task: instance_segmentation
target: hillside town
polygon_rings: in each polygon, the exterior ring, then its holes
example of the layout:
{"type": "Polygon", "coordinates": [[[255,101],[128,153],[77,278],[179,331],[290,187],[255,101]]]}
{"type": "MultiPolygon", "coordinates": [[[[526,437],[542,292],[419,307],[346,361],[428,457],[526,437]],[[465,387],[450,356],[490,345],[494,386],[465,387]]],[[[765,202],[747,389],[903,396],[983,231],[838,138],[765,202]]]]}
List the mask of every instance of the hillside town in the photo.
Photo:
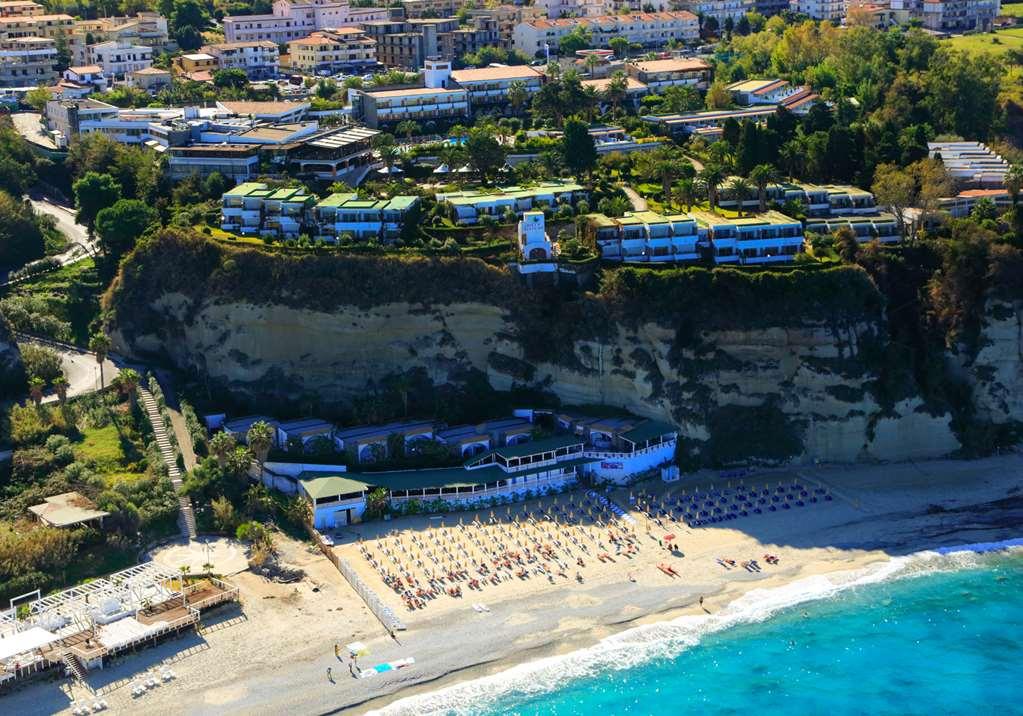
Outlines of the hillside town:
{"type": "Polygon", "coordinates": [[[662,613],[698,618],[803,577],[813,580],[946,543],[970,529],[995,542],[1010,536],[1023,431],[1023,280],[1023,4],[990,0],[393,0],[111,0],[0,0],[0,711],[7,713],[324,712],[355,707],[388,713],[501,712],[495,701],[400,701],[416,683],[461,684],[472,667],[568,652],[662,613]]]}

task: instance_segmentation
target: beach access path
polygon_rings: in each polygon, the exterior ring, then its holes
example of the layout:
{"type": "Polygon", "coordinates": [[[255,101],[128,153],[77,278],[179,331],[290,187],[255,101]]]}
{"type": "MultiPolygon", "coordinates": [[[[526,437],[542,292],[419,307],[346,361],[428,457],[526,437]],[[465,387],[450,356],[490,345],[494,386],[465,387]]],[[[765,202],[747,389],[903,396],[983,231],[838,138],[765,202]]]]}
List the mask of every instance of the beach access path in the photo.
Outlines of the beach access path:
{"type": "MultiPolygon", "coordinates": [[[[245,617],[203,631],[194,644],[171,643],[142,652],[97,674],[111,679],[145,670],[147,664],[170,658],[178,678],[135,701],[126,688],[100,689],[114,711],[144,714],[315,714],[347,709],[358,714],[402,698],[505,670],[517,664],[584,648],[622,630],[687,614],[704,614],[697,600],[703,595],[706,611],[716,613],[751,589],[779,587],[810,576],[859,569],[897,556],[945,545],[998,540],[1018,536],[1023,522],[1023,458],[1016,454],[982,460],[797,469],[776,476],[818,481],[840,495],[835,501],[800,512],[781,512],[695,530],[675,529],[685,557],[670,560],[683,576],[674,580],[657,571],[655,563],[667,559],[655,543],[643,547],[642,565],[611,567],[580,584],[562,582],[555,586],[533,579],[515,585],[519,590],[492,600],[488,593],[467,592],[462,599],[443,598],[419,612],[401,612],[410,627],[392,640],[324,557],[308,551],[299,554],[309,577],[297,585],[274,585],[248,572],[238,575],[245,617]],[[359,661],[363,668],[411,656],[417,661],[413,667],[363,680],[350,678],[346,662],[335,659],[333,647],[361,640],[370,652],[359,661]],[[763,571],[725,570],[715,562],[718,557],[761,560],[763,571]],[[763,565],[765,552],[781,558],[778,567],[763,565]],[[477,614],[470,605],[483,600],[492,611],[477,614]],[[332,668],[334,682],[328,681],[326,668],[332,668]]],[[[68,702],[56,684],[44,682],[0,699],[0,706],[14,713],[65,710],[68,702]]],[[[416,713],[417,706],[398,705],[386,713],[416,713]]],[[[386,529],[404,529],[403,520],[393,520],[386,529]]],[[[617,500],[626,505],[628,490],[617,500]]]]}

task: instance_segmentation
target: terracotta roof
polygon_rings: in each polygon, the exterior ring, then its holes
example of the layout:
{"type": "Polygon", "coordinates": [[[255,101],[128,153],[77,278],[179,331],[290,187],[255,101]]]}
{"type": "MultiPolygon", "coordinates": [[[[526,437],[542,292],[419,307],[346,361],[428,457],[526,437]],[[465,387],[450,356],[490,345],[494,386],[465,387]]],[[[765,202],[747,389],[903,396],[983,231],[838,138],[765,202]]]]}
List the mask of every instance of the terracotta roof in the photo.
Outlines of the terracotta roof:
{"type": "MultiPolygon", "coordinates": [[[[606,91],[611,81],[611,77],[600,79],[582,80],[580,84],[584,87],[592,87],[598,92],[606,91]]],[[[631,77],[626,77],[627,86],[625,91],[629,92],[642,90],[647,88],[647,85],[631,77]]]]}
{"type": "Polygon", "coordinates": [[[148,67],[132,72],[133,75],[170,75],[170,71],[154,67],[148,67]]]}
{"type": "Polygon", "coordinates": [[[654,73],[659,72],[678,72],[699,71],[710,70],[710,65],[706,62],[699,59],[665,59],[663,60],[656,60],[636,62],[630,63],[641,71],[654,73]]]}
{"type": "Polygon", "coordinates": [[[102,73],[102,67],[95,65],[84,65],[86,66],[69,67],[68,71],[78,74],[93,74],[102,73]]]}
{"type": "Polygon", "coordinates": [[[979,197],[985,197],[1007,195],[1008,191],[1005,189],[971,189],[963,191],[958,194],[958,197],[968,198],[979,197]]]}
{"type": "Polygon", "coordinates": [[[455,70],[451,74],[451,78],[458,83],[510,79],[540,78],[543,74],[535,69],[526,65],[518,65],[516,66],[501,66],[472,69],[455,70]]]}

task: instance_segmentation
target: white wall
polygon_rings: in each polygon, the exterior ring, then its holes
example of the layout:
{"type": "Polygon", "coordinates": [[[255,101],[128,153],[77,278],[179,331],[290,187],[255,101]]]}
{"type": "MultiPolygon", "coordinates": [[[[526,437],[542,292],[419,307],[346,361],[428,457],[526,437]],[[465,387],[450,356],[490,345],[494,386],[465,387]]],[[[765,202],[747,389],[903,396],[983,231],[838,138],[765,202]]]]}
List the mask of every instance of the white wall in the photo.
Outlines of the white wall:
{"type": "Polygon", "coordinates": [[[676,441],[669,441],[635,453],[619,453],[596,451],[584,451],[584,457],[593,457],[598,460],[590,465],[582,466],[585,471],[596,478],[623,484],[630,478],[640,473],[660,466],[672,460],[675,453],[676,441]]]}

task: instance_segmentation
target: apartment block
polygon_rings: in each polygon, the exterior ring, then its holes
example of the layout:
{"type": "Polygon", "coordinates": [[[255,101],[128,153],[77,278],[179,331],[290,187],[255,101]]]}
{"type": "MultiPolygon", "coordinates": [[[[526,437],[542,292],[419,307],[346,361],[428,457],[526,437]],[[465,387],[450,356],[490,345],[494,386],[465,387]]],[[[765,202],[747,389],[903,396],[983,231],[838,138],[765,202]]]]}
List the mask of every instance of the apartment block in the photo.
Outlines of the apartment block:
{"type": "Polygon", "coordinates": [[[994,20],[999,14],[1001,5],[1000,0],[924,0],[921,4],[922,8],[919,16],[925,28],[940,32],[957,32],[986,31],[990,30],[994,20]]]}
{"type": "Polygon", "coordinates": [[[530,66],[498,66],[475,69],[454,70],[450,75],[450,80],[454,85],[467,91],[471,107],[474,112],[489,106],[502,105],[510,110],[512,109],[508,103],[508,92],[513,83],[521,83],[529,97],[538,92],[542,86],[543,74],[530,66]]]}
{"type": "Polygon", "coordinates": [[[75,61],[84,63],[87,59],[86,45],[114,41],[121,41],[150,47],[155,53],[177,48],[176,44],[169,37],[167,19],[155,12],[143,11],[134,16],[101,18],[93,20],[79,20],[74,23],[73,33],[75,49],[75,61]]]}
{"type": "Polygon", "coordinates": [[[402,21],[379,21],[360,24],[376,42],[377,61],[386,67],[415,70],[423,66],[429,57],[441,57],[450,60],[455,58],[451,53],[454,47],[454,40],[444,38],[459,29],[459,23],[455,17],[437,19],[427,18],[402,21]]]}
{"type": "Polygon", "coordinates": [[[275,0],[270,14],[224,17],[222,22],[227,42],[268,40],[279,45],[305,37],[316,31],[360,24],[366,22],[388,19],[389,11],[385,8],[364,8],[352,7],[346,2],[337,2],[333,0],[275,0]]]}
{"type": "Polygon", "coordinates": [[[650,91],[659,92],[666,87],[687,85],[706,90],[710,82],[711,66],[702,59],[666,59],[657,60],[632,62],[626,63],[625,68],[629,76],[642,83],[648,87],[650,91]]]}
{"type": "Polygon", "coordinates": [[[194,175],[204,178],[216,172],[233,182],[242,182],[258,174],[260,145],[232,144],[206,145],[198,144],[189,146],[173,147],[168,149],[169,160],[167,166],[168,174],[172,180],[178,181],[194,175]]]}
{"type": "Polygon", "coordinates": [[[56,77],[57,51],[55,41],[49,38],[28,36],[29,37],[0,38],[0,87],[32,87],[51,84],[56,77]]]}
{"type": "Polygon", "coordinates": [[[557,52],[560,39],[581,25],[591,33],[591,44],[598,48],[608,47],[611,39],[615,37],[623,37],[644,47],[663,47],[671,39],[689,43],[696,42],[699,36],[699,21],[696,15],[687,11],[674,12],[632,13],[625,15],[607,15],[598,17],[564,18],[553,20],[539,20],[517,24],[514,33],[514,47],[530,56],[542,56],[548,46],[552,53],[557,52]]]}
{"type": "Polygon", "coordinates": [[[744,15],[755,10],[754,0],[684,0],[680,3],[680,7],[704,18],[713,17],[718,23],[722,28],[729,18],[734,22],[739,20],[744,15]]]}
{"type": "Polygon", "coordinates": [[[485,19],[496,27],[497,40],[495,44],[505,50],[511,50],[514,46],[514,30],[516,25],[523,20],[523,9],[514,5],[500,5],[493,7],[475,8],[469,11],[469,17],[475,19],[480,18],[485,19]]]}
{"type": "Polygon", "coordinates": [[[846,15],[847,0],[790,0],[789,8],[792,12],[806,15],[815,20],[828,20],[837,26],[846,15]]]}
{"type": "Polygon", "coordinates": [[[245,71],[249,80],[262,80],[276,77],[279,73],[280,65],[279,48],[275,43],[267,40],[228,42],[205,45],[198,51],[215,59],[217,69],[222,70],[239,69],[245,71]]]}
{"type": "Polygon", "coordinates": [[[334,241],[347,234],[358,240],[369,240],[390,241],[399,237],[407,215],[420,204],[420,197],[412,195],[395,196],[389,199],[360,199],[356,193],[335,193],[317,203],[312,209],[312,222],[317,226],[317,237],[334,241]]]}
{"type": "Polygon", "coordinates": [[[122,79],[127,75],[138,70],[152,66],[152,48],[144,45],[136,45],[124,40],[115,40],[87,46],[88,63],[102,67],[104,74],[113,79],[122,79]]]}
{"type": "Polygon", "coordinates": [[[45,15],[46,11],[45,7],[31,0],[10,0],[8,1],[0,2],[0,17],[25,17],[30,16],[45,15]]]}
{"type": "Polygon", "coordinates": [[[307,37],[288,43],[288,53],[286,64],[289,69],[305,74],[331,74],[339,71],[360,72],[377,64],[376,49],[376,42],[361,29],[352,27],[345,27],[337,29],[314,32],[307,37]]]}
{"type": "Polygon", "coordinates": [[[259,182],[246,182],[225,193],[222,198],[221,228],[226,231],[286,238],[294,238],[299,235],[304,224],[306,211],[316,203],[316,199],[303,187],[288,187],[276,189],[259,182]]]}

